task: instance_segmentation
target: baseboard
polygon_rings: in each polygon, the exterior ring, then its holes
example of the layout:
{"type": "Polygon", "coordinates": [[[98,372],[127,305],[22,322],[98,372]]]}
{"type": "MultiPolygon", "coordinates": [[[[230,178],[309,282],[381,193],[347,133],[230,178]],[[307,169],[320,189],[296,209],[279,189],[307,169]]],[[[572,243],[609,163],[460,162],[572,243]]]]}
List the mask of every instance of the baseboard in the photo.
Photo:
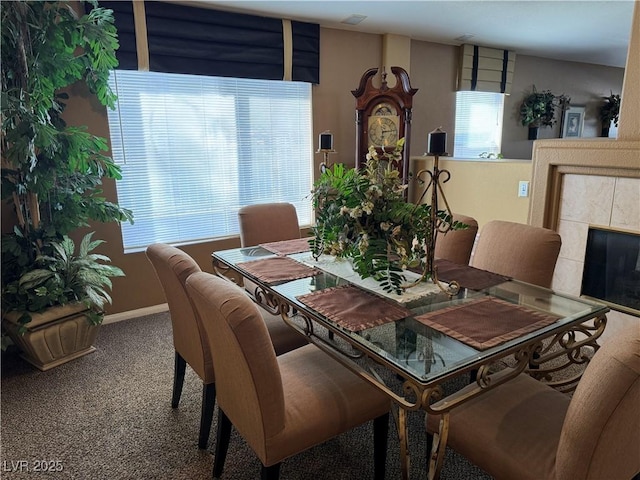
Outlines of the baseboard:
{"type": "Polygon", "coordinates": [[[107,324],[119,322],[124,320],[128,320],[143,316],[150,315],[163,312],[168,311],[168,303],[161,304],[128,311],[121,312],[105,316],[103,323],[107,324]]]}

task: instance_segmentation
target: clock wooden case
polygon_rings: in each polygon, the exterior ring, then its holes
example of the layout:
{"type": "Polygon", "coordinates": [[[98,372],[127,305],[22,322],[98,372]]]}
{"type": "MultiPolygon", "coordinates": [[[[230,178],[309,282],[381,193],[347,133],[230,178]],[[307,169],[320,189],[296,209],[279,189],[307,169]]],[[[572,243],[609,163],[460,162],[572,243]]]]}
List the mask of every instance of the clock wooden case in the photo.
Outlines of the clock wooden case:
{"type": "Polygon", "coordinates": [[[389,89],[386,78],[387,74],[382,68],[380,87],[373,86],[373,80],[378,72],[378,68],[372,68],[366,71],[361,78],[359,86],[356,90],[351,90],[356,100],[356,168],[361,168],[366,162],[366,155],[370,146],[375,146],[381,156],[385,147],[391,148],[395,147],[397,140],[404,137],[405,141],[401,164],[395,165],[401,173],[403,183],[407,183],[408,179],[409,159],[409,150],[411,131],[412,101],[417,90],[411,87],[408,74],[403,68],[396,66],[390,68],[396,79],[394,87],[389,89]]]}

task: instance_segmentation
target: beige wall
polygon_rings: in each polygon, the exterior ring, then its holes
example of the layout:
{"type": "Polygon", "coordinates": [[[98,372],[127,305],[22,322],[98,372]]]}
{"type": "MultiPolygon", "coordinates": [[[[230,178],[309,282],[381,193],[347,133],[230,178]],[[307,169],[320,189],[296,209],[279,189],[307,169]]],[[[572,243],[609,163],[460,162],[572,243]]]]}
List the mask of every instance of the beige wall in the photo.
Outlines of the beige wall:
{"type": "MultiPolygon", "coordinates": [[[[448,170],[451,174],[451,179],[442,185],[449,206],[453,212],[473,217],[477,220],[480,228],[489,221],[497,219],[522,223],[526,223],[529,207],[529,197],[517,197],[518,185],[520,180],[530,181],[532,168],[530,161],[518,160],[485,161],[465,160],[458,160],[442,158],[439,161],[439,168],[448,170]]],[[[433,157],[413,157],[410,169],[412,180],[410,184],[410,200],[417,202],[425,189],[414,180],[421,169],[433,169],[433,157]]],[[[438,208],[443,208],[443,203],[440,199],[438,208]]],[[[425,202],[431,202],[428,197],[425,202]]]]}
{"type": "MultiPolygon", "coordinates": [[[[368,68],[381,66],[384,36],[321,28],[320,85],[313,87],[314,145],[320,131],[331,130],[334,134],[336,154],[330,156],[330,161],[353,165],[355,146],[355,100],[350,91],[357,88],[361,76],[368,68]]],[[[452,180],[446,187],[447,196],[454,211],[476,216],[482,224],[491,217],[526,221],[522,213],[528,200],[515,197],[514,182],[530,178],[530,162],[458,162],[447,160],[446,164],[452,174],[452,180]]],[[[411,41],[411,83],[418,91],[414,99],[411,155],[420,157],[426,149],[426,133],[441,125],[450,135],[450,145],[453,137],[457,48],[448,45],[411,41]]],[[[144,253],[124,254],[118,225],[96,225],[97,237],[108,241],[100,251],[112,258],[113,263],[123,268],[127,277],[114,279],[113,304],[106,313],[116,313],[164,303],[164,297],[144,253]]],[[[595,83],[585,82],[584,77],[590,72],[610,71],[607,67],[596,67],[550,61],[530,57],[518,56],[515,67],[519,85],[529,85],[526,71],[550,79],[558,79],[557,68],[567,77],[560,89],[553,84],[535,80],[537,86],[570,94],[569,85],[597,96],[608,94],[610,89],[619,90],[620,86],[614,75],[606,74],[595,83]]],[[[108,127],[105,109],[89,99],[85,91],[75,89],[65,116],[70,124],[87,125],[92,132],[108,138],[108,127]]],[[[211,271],[210,253],[215,250],[239,246],[239,239],[235,238],[182,247],[206,270],[211,271]]],[[[526,129],[507,116],[505,120],[505,137],[523,143],[514,147],[523,158],[529,158],[531,142],[525,141],[526,129]]],[[[115,183],[107,182],[105,192],[110,199],[116,200],[115,183]]],[[[511,99],[516,103],[519,90],[517,85],[511,99]]],[[[9,217],[3,213],[3,231],[9,217]]],[[[315,154],[316,166],[320,163],[320,154],[315,154]]]]}

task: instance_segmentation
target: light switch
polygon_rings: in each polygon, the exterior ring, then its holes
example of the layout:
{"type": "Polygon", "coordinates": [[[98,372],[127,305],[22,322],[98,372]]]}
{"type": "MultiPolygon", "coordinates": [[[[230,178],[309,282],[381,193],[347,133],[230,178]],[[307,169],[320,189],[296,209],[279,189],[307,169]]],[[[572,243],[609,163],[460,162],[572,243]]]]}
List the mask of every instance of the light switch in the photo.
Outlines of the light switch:
{"type": "Polygon", "coordinates": [[[518,193],[518,197],[528,197],[529,187],[529,181],[521,181],[519,182],[518,193]]]}

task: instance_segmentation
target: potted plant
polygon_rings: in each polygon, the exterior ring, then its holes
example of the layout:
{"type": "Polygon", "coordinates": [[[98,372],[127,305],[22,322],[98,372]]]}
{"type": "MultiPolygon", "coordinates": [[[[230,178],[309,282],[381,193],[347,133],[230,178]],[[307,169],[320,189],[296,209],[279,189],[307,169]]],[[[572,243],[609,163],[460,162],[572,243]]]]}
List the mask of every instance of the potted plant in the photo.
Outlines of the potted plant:
{"type": "MultiPolygon", "coordinates": [[[[105,256],[87,256],[101,241],[82,240],[80,257],[70,256],[68,235],[92,221],[132,221],[132,212],[104,199],[101,189],[103,177],[120,178],[120,169],[104,152],[108,147],[105,139],[92,135],[85,127],[67,126],[62,116],[68,96],[64,89],[79,82],[85,85],[103,105],[112,107],[116,99],[107,82],[109,71],[117,66],[115,55],[118,43],[111,10],[98,7],[96,2],[90,2],[94,8],[86,14],[76,13],[68,2],[42,2],[16,1],[2,4],[2,124],[1,137],[2,159],[2,200],[14,206],[15,220],[11,233],[2,236],[2,320],[9,316],[19,328],[8,327],[11,332],[23,333],[30,328],[44,330],[48,325],[30,323],[35,315],[51,309],[69,317],[68,308],[82,310],[88,325],[101,323],[103,300],[111,300],[105,294],[111,283],[92,277],[96,265],[108,260],[105,256]],[[52,279],[62,274],[59,257],[64,251],[70,263],[84,265],[88,270],[74,278],[74,288],[58,284],[59,290],[50,287],[52,279]],[[101,284],[101,295],[92,295],[91,285],[97,284],[101,284]]],[[[104,276],[119,275],[118,269],[99,269],[104,276]]],[[[65,338],[47,338],[46,344],[65,344],[65,338]]],[[[66,346],[59,351],[63,357],[75,355],[66,346]]],[[[3,227],[7,227],[7,219],[3,217],[3,227]]],[[[55,317],[50,323],[60,324],[55,317]]]]}
{"type": "Polygon", "coordinates": [[[611,90],[610,96],[604,97],[604,103],[600,106],[599,115],[602,123],[601,136],[604,137],[608,137],[611,123],[613,122],[616,127],[618,126],[619,113],[620,109],[621,97],[619,94],[613,94],[611,90]]]}
{"type": "Polygon", "coordinates": [[[529,128],[528,139],[534,141],[537,137],[539,127],[552,126],[555,122],[555,110],[562,96],[557,96],[549,90],[545,90],[540,92],[537,91],[535,85],[533,85],[532,92],[525,97],[520,108],[520,114],[522,125],[529,128]]]}

